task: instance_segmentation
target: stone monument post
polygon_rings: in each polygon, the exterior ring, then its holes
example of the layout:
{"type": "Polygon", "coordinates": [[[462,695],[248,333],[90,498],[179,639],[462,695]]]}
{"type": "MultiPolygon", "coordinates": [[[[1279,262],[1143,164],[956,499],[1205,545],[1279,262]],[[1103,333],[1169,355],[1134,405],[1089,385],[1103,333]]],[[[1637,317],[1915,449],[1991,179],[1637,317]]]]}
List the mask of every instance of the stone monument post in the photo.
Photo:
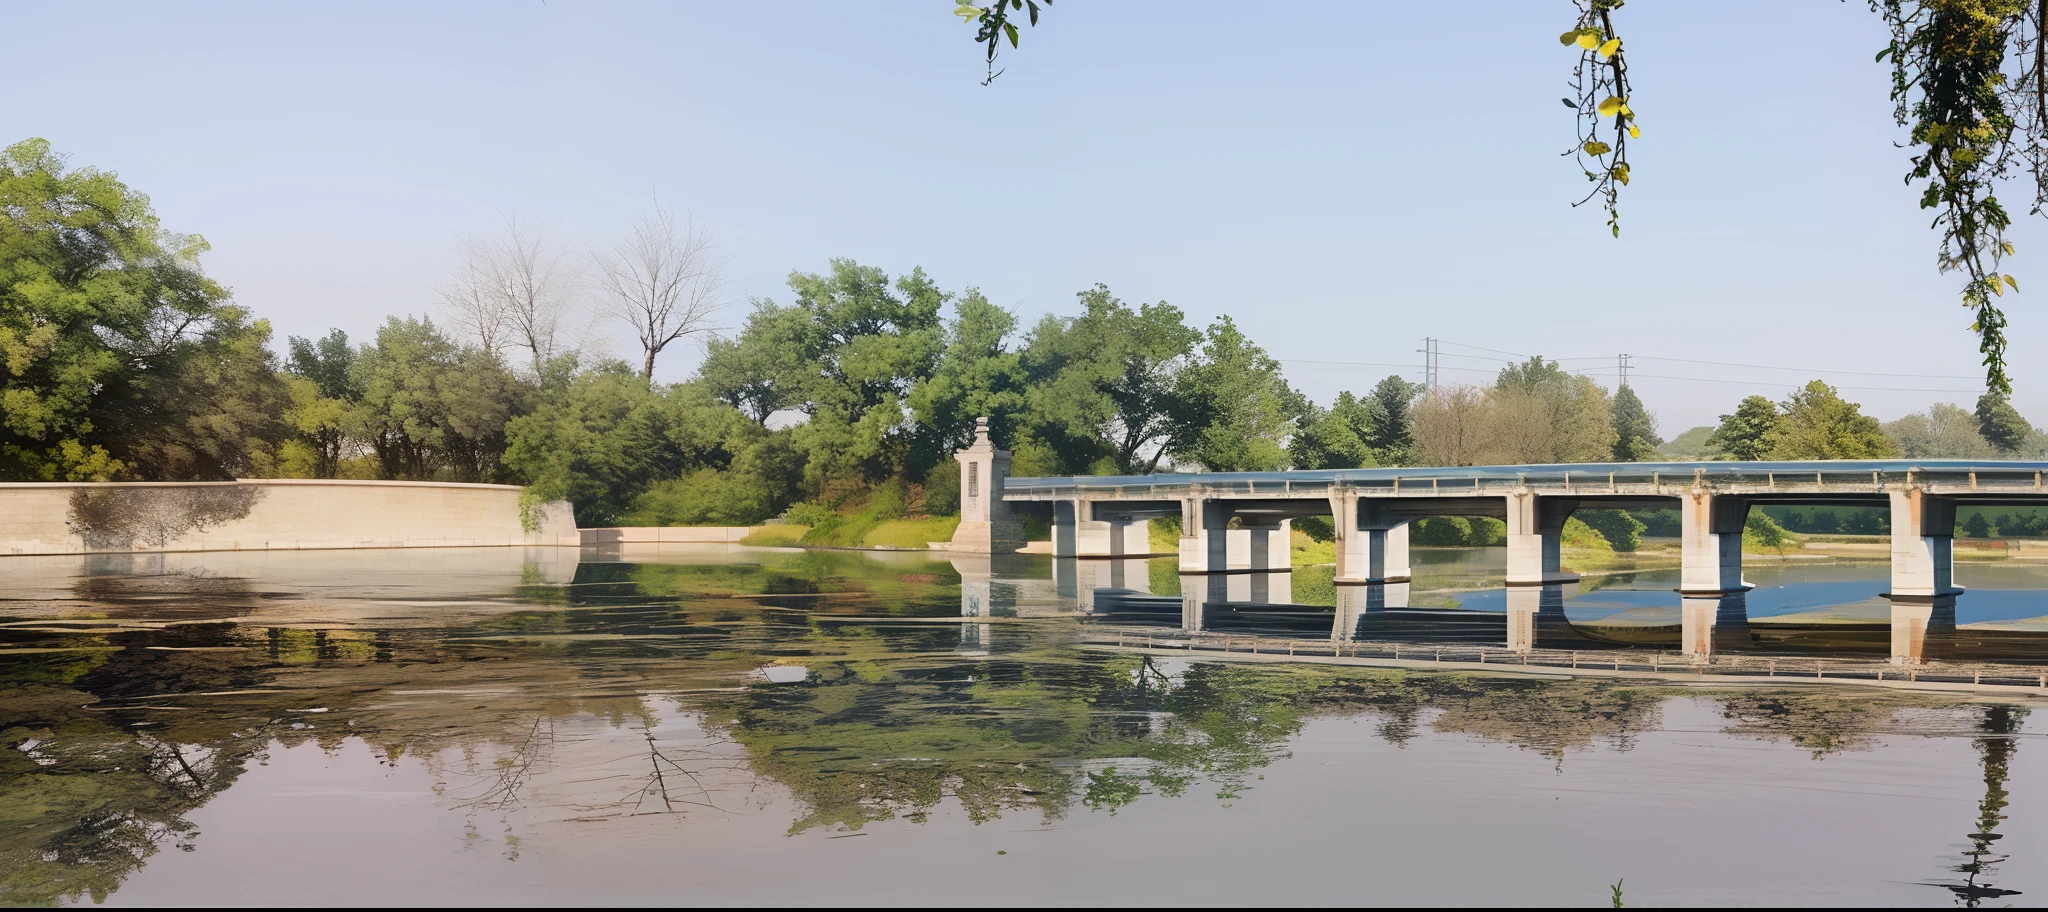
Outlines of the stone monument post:
{"type": "Polygon", "coordinates": [[[1010,451],[996,449],[990,439],[987,417],[977,418],[975,439],[970,446],[955,454],[961,468],[960,498],[961,521],[949,545],[949,551],[993,554],[1015,552],[1024,545],[1022,525],[1001,498],[1003,481],[1007,476],[1012,455],[1010,451]]]}

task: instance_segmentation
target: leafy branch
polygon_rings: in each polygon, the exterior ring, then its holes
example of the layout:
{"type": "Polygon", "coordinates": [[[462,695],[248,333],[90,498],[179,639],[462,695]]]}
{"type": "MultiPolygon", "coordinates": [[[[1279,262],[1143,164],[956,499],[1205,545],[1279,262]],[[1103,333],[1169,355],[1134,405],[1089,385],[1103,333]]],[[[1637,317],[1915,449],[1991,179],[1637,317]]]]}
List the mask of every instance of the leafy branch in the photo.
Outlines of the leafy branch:
{"type": "Polygon", "coordinates": [[[983,85],[988,85],[1003,72],[994,68],[1002,41],[1006,40],[1013,49],[1019,45],[1019,30],[1010,17],[1012,12],[1027,11],[1029,23],[1034,28],[1038,23],[1041,5],[1049,7],[1053,0],[997,0],[988,7],[978,7],[963,1],[953,10],[965,23],[978,25],[975,42],[985,46],[988,71],[983,85]]]}
{"type": "Polygon", "coordinates": [[[1581,50],[1571,84],[1572,94],[1561,101],[1576,112],[1577,141],[1563,155],[1573,157],[1593,187],[1574,207],[1599,198],[1609,215],[1608,225],[1615,238],[1619,233],[1618,195],[1630,181],[1630,168],[1627,157],[1627,140],[1641,136],[1629,100],[1628,71],[1621,40],[1615,32],[1611,12],[1623,5],[1624,0],[1574,0],[1579,12],[1575,27],[1560,36],[1560,43],[1581,50]],[[1611,142],[1603,137],[1604,119],[1612,117],[1611,142]]]}
{"type": "Polygon", "coordinates": [[[2048,125],[2048,68],[2043,67],[2042,22],[2048,15],[2048,0],[1871,0],[1872,10],[1883,16],[1894,36],[1875,59],[1892,63],[1892,93],[1897,124],[1910,128],[1910,145],[1915,151],[1905,182],[1926,181],[1920,207],[1937,211],[1931,225],[1943,234],[1936,262],[1942,274],[1958,270],[1966,275],[1961,304],[1973,312],[1989,392],[2005,395],[2011,392],[2005,356],[2007,318],[1995,300],[2018,288],[2015,278],[2001,272],[2002,259],[2015,251],[2004,235],[2012,219],[1992,191],[1992,183],[2023,166],[2032,172],[2037,186],[2032,212],[2040,213],[2048,195],[2048,159],[2041,145],[2048,125]]]}

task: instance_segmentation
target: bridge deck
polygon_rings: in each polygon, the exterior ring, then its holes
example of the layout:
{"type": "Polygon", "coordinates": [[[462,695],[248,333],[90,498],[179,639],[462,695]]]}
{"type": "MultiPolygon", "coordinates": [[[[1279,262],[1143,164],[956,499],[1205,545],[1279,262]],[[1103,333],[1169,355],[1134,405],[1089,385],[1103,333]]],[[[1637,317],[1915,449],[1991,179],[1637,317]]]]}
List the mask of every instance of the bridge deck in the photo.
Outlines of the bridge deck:
{"type": "Polygon", "coordinates": [[[1017,477],[1004,479],[1002,500],[1019,502],[1073,499],[1155,501],[1189,497],[1280,499],[1319,499],[1346,490],[1362,497],[1448,497],[1499,496],[1523,492],[1572,497],[1681,497],[1698,488],[1720,495],[1814,499],[1871,497],[1914,486],[1927,493],[1980,501],[2048,502],[2043,483],[2048,461],[1897,460],[1605,463],[1425,468],[1387,468],[1231,473],[1169,473],[1133,476],[1017,477]]]}

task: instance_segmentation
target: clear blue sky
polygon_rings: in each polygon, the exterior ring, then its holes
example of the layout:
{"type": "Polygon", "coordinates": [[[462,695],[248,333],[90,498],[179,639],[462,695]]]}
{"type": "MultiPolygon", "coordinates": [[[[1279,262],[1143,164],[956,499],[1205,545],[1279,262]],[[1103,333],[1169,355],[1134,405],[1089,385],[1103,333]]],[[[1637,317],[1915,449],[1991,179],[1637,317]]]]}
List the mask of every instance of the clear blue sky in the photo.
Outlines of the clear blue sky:
{"type": "MultiPolygon", "coordinates": [[[[1667,434],[1711,420],[1749,392],[1779,397],[1809,374],[1642,360],[1651,356],[1882,373],[1976,376],[1976,356],[1953,278],[1934,273],[1935,240],[1901,177],[1907,166],[1875,54],[1888,37],[1863,3],[1634,1],[1621,11],[1642,127],[1619,242],[1607,236],[1601,212],[1568,207],[1585,185],[1561,152],[1572,140],[1570,113],[1559,102],[1573,57],[1555,38],[1573,23],[1567,0],[1413,4],[1057,3],[986,88],[977,49],[947,0],[880,3],[594,3],[544,2],[397,4],[13,4],[8,15],[13,89],[0,107],[0,142],[34,135],[150,194],[168,227],[208,237],[207,269],[286,336],[340,327],[361,338],[388,314],[431,312],[462,233],[490,233],[505,214],[549,219],[569,244],[607,243],[656,195],[713,230],[732,257],[730,323],[753,295],[786,298],[785,276],[846,256],[899,273],[921,265],[948,289],[974,285],[1024,318],[1075,311],[1074,293],[1101,281],[1130,302],[1168,300],[1202,322],[1230,313],[1320,402],[1391,371],[1308,361],[1416,363],[1424,335],[1509,352],[1596,359],[1638,354],[1636,384],[1667,434]]],[[[2034,216],[2015,231],[2014,362],[2021,410],[2048,420],[2048,313],[2027,303],[2048,286],[2048,235],[2034,216]]],[[[1951,389],[1957,393],[1846,391],[1887,420],[1941,399],[1972,403],[1976,381],[1831,374],[1840,386],[1951,389]]],[[[696,351],[667,359],[661,374],[680,380],[697,361],[696,351]]],[[[1449,357],[1445,365],[1490,370],[1499,362],[1449,357]]]]}

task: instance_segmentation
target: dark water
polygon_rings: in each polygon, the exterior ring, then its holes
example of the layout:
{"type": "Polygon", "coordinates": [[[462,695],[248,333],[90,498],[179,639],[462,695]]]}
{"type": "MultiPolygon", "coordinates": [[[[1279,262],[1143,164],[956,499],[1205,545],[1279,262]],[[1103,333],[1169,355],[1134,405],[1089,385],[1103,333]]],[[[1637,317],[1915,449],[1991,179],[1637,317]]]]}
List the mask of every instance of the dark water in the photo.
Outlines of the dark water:
{"type": "MultiPolygon", "coordinates": [[[[0,558],[0,902],[163,904],[519,903],[1148,904],[1180,903],[1603,904],[1618,879],[1630,904],[2031,904],[2048,893],[2048,755],[2029,701],[1832,686],[1734,690],[1558,676],[1495,676],[1149,657],[1078,647],[1074,636],[1108,589],[1178,604],[1172,567],[1055,566],[1048,560],[682,548],[626,555],[514,549],[187,555],[129,560],[0,558]]],[[[1790,565],[1752,570],[1751,618],[1877,624],[1883,565],[1790,565]]],[[[1562,603],[1576,624],[1675,625],[1680,604],[1656,570],[1581,584],[1562,603]]],[[[1966,567],[1958,629],[2034,630],[2048,570],[1966,567]]],[[[1485,621],[1489,553],[1430,552],[1409,597],[1485,621]]],[[[1313,570],[1260,592],[1331,623],[1313,570]]]]}

